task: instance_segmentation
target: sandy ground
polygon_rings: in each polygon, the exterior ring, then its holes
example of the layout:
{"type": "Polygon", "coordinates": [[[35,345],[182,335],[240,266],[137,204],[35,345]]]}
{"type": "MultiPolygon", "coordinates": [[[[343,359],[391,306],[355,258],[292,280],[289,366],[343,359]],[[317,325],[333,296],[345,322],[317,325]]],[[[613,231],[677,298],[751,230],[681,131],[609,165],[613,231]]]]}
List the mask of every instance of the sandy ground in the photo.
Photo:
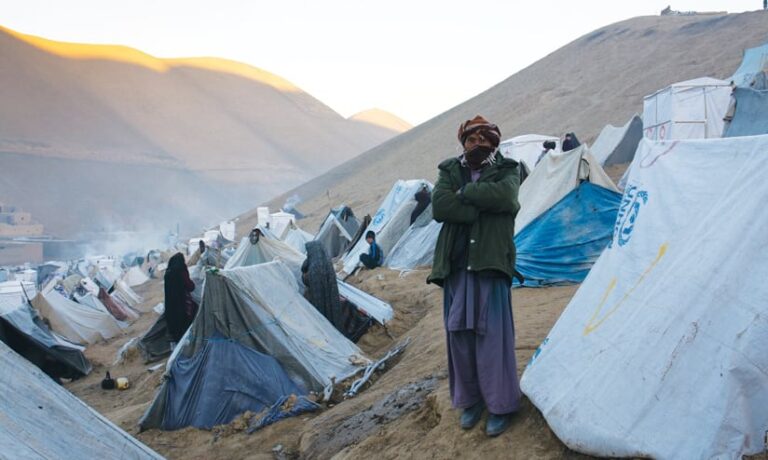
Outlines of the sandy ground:
{"type": "MultiPolygon", "coordinates": [[[[145,314],[120,337],[90,347],[85,353],[94,365],[94,373],[67,386],[72,392],[113,421],[168,458],[359,458],[363,456],[382,458],[428,458],[508,456],[515,458],[577,458],[551,432],[539,412],[526,400],[509,431],[497,439],[486,438],[481,425],[467,433],[458,428],[458,411],[452,409],[449,398],[442,314],[442,293],[437,287],[425,285],[426,269],[402,273],[378,268],[350,278],[353,284],[391,303],[397,313],[386,329],[375,325],[358,344],[371,357],[379,357],[407,336],[413,339],[400,359],[387,369],[372,386],[356,397],[339,403],[318,413],[285,420],[250,435],[231,427],[223,434],[189,428],[173,432],[154,430],[138,434],[137,422],[151,401],[160,382],[161,371],[150,372],[136,353],[123,364],[112,366],[117,350],[132,337],[148,329],[157,317],[153,312],[145,314]],[[133,385],[126,391],[104,391],[99,384],[107,369],[114,377],[127,376],[133,385]]],[[[578,286],[513,290],[513,305],[517,337],[516,346],[519,374],[578,286]]],[[[162,284],[153,280],[136,290],[145,298],[146,305],[153,305],[162,300],[162,284]]]]}

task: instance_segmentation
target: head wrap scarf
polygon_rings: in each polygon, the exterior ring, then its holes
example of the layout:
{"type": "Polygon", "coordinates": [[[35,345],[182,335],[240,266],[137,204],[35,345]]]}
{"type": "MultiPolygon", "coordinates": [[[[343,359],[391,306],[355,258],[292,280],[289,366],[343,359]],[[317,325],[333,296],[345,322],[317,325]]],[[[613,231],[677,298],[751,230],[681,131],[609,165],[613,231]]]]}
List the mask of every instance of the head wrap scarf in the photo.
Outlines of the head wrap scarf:
{"type": "Polygon", "coordinates": [[[495,148],[499,146],[501,134],[499,129],[496,125],[489,122],[481,116],[477,115],[473,119],[463,122],[460,126],[458,132],[458,138],[463,148],[463,146],[468,136],[474,133],[478,133],[485,137],[491,144],[495,148]]]}

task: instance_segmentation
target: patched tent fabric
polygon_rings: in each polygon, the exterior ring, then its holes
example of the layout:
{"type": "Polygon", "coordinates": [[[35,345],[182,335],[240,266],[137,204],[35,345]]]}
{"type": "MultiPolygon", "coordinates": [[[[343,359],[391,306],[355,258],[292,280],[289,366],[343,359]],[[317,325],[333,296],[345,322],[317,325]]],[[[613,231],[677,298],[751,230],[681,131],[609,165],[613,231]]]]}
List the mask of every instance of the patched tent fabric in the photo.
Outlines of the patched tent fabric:
{"type": "Polygon", "coordinates": [[[419,267],[432,265],[436,243],[442,224],[435,221],[432,216],[432,208],[431,203],[402,236],[386,257],[384,265],[394,270],[409,270],[419,267]]]}
{"type": "Polygon", "coordinates": [[[643,122],[636,113],[626,124],[620,127],[613,126],[609,124],[604,127],[598,137],[590,148],[590,152],[602,166],[609,166],[615,164],[630,163],[633,158],[639,142],[643,136],[643,122]]]}
{"type": "Polygon", "coordinates": [[[261,264],[275,260],[281,260],[290,268],[293,274],[296,279],[301,279],[301,266],[305,256],[284,242],[268,236],[261,236],[256,244],[252,244],[247,237],[243,238],[238,246],[237,251],[229,259],[224,268],[229,269],[254,265],[261,264]]]}
{"type": "Polygon", "coordinates": [[[343,254],[350,246],[359,230],[361,224],[349,207],[342,205],[331,210],[326,218],[323,222],[314,238],[314,240],[322,243],[328,255],[333,259],[343,254]]]}
{"type": "Polygon", "coordinates": [[[768,69],[768,43],[759,46],[745,50],[741,64],[734,74],[729,80],[734,82],[738,87],[749,87],[756,74],[765,69],[768,69]]]}
{"type": "Polygon", "coordinates": [[[643,109],[644,137],[653,140],[692,139],[701,138],[720,138],[723,130],[723,118],[726,113],[730,98],[731,88],[727,81],[705,77],[673,84],[644,98],[643,109]]]}
{"type": "MultiPolygon", "coordinates": [[[[415,195],[425,184],[430,191],[433,184],[424,180],[398,180],[383,201],[366,230],[376,232],[376,241],[386,257],[388,253],[410,226],[410,217],[417,204],[415,195]]],[[[368,251],[369,245],[363,237],[355,245],[343,258],[343,271],[348,274],[352,274],[359,264],[359,256],[368,251]]]]}
{"type": "Polygon", "coordinates": [[[764,352],[768,337],[768,247],[765,236],[768,220],[763,197],[768,196],[768,135],[720,139],[659,142],[642,141],[634,161],[615,225],[612,240],[531,360],[521,380],[522,390],[540,410],[557,436],[569,447],[586,454],[611,457],[680,458],[736,458],[764,451],[763,437],[768,426],[768,404],[768,355],[764,352]]]}
{"type": "Polygon", "coordinates": [[[51,329],[71,341],[77,343],[86,344],[109,339],[121,333],[121,327],[112,315],[105,311],[100,311],[73,301],[67,298],[56,290],[49,289],[37,294],[31,302],[34,308],[45,318],[49,321],[51,329]]]}
{"type": "Polygon", "coordinates": [[[586,145],[582,144],[578,148],[565,152],[549,152],[520,188],[518,200],[521,206],[515,221],[515,233],[519,233],[537,217],[553,206],[579,185],[583,180],[613,191],[619,191],[590,152],[586,145]]]}
{"type": "Polygon", "coordinates": [[[27,303],[5,297],[0,297],[0,340],[17,352],[38,366],[45,372],[53,377],[76,378],[86,375],[91,371],[91,365],[81,351],[85,349],[52,333],[41,319],[27,303]]]}
{"type": "Polygon", "coordinates": [[[583,181],[577,188],[573,190],[554,206],[534,220],[515,236],[515,244],[517,251],[516,268],[525,278],[524,286],[538,286],[565,283],[578,283],[583,281],[594,263],[610,241],[621,197],[620,193],[583,181]]]}
{"type": "Polygon", "coordinates": [[[247,411],[258,413],[272,405],[282,397],[294,394],[298,395],[307,393],[291,381],[278,362],[273,358],[225,337],[215,335],[203,344],[203,348],[190,358],[181,358],[174,361],[171,371],[172,378],[168,380],[166,406],[162,424],[163,430],[174,430],[190,426],[205,429],[230,422],[239,415],[247,411]]]}
{"type": "Polygon", "coordinates": [[[734,95],[737,101],[734,116],[723,137],[751,136],[755,135],[768,134],[768,91],[759,91],[746,88],[736,88],[734,95]]]}
{"type": "Polygon", "coordinates": [[[503,156],[513,159],[524,164],[529,172],[534,170],[540,157],[544,151],[543,144],[546,141],[553,141],[556,145],[555,150],[559,150],[561,143],[559,137],[535,134],[525,134],[500,142],[499,149],[503,156]]]}
{"type": "MultiPolygon", "coordinates": [[[[235,268],[207,274],[203,301],[197,316],[179,347],[180,351],[176,359],[189,358],[198,354],[212,338],[221,336],[276,359],[291,380],[305,390],[319,391],[334,381],[340,381],[351,376],[369,362],[358,348],[333,327],[315,308],[298,293],[298,287],[291,271],[280,260],[252,266],[235,268]]],[[[166,381],[140,423],[143,429],[161,427],[170,396],[168,392],[169,385],[166,381]]],[[[173,366],[170,362],[169,379],[173,379],[173,366]]]]}
{"type": "Polygon", "coordinates": [[[3,457],[18,459],[25,458],[56,459],[60,458],[103,459],[162,459],[162,457],[109,421],[52,380],[4,344],[0,342],[0,385],[3,389],[0,393],[0,443],[3,457]]]}

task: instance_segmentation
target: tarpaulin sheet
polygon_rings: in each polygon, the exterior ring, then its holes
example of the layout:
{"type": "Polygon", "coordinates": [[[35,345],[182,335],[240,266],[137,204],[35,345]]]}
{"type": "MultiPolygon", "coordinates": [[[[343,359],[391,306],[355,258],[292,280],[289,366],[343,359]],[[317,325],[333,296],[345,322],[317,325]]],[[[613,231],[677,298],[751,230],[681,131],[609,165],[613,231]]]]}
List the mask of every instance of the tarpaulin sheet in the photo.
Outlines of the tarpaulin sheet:
{"type": "Polygon", "coordinates": [[[768,91],[759,91],[746,88],[735,88],[736,108],[733,119],[729,125],[723,137],[751,136],[755,135],[768,134],[768,91]]]}
{"type": "Polygon", "coordinates": [[[580,186],[571,192],[554,206],[532,222],[514,237],[517,252],[516,269],[525,277],[525,286],[537,286],[562,283],[577,283],[582,281],[610,240],[621,197],[620,193],[584,181],[580,186]]]}
{"type": "Polygon", "coordinates": [[[173,430],[189,426],[206,429],[229,422],[246,411],[259,412],[271,406],[283,396],[306,393],[292,382],[275,359],[215,333],[192,358],[178,358],[174,363],[165,389],[168,393],[162,429],[173,430]]]}
{"type": "Polygon", "coordinates": [[[403,235],[387,256],[384,265],[395,270],[409,270],[421,266],[431,266],[433,262],[435,246],[443,223],[436,222],[432,216],[432,208],[431,203],[403,235]]]}
{"type": "Polygon", "coordinates": [[[768,226],[765,199],[768,193],[768,135],[751,137],[663,142],[642,141],[633,163],[614,228],[612,240],[531,360],[521,379],[522,390],[540,410],[555,433],[569,448],[596,456],[671,459],[740,459],[742,455],[763,453],[768,416],[768,330],[768,248],[765,230],[768,226]]]}
{"type": "Polygon", "coordinates": [[[0,389],[0,444],[0,457],[11,459],[161,459],[163,458],[99,414],[9,348],[0,341],[0,389]]]}

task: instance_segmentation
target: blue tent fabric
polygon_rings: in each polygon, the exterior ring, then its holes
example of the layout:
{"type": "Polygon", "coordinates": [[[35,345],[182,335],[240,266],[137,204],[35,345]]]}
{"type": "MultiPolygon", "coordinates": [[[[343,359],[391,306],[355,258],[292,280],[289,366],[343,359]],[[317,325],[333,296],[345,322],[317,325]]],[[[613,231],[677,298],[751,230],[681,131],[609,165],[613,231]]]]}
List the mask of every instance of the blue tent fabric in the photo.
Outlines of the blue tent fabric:
{"type": "MultiPolygon", "coordinates": [[[[524,286],[531,287],[555,284],[579,283],[583,280],[600,254],[610,241],[621,198],[621,194],[615,192],[588,182],[582,182],[579,186],[548,210],[534,220],[515,236],[515,243],[517,250],[516,268],[525,278],[524,286]]],[[[516,279],[514,285],[519,286],[516,279]]]]}
{"type": "Polygon", "coordinates": [[[768,91],[762,91],[739,87],[735,89],[736,109],[732,120],[723,136],[727,137],[750,136],[755,135],[768,134],[768,91]]]}
{"type": "Polygon", "coordinates": [[[297,395],[306,393],[290,379],[277,361],[271,357],[218,334],[209,339],[204,347],[192,357],[178,359],[173,363],[165,391],[166,404],[162,425],[163,430],[174,430],[189,426],[206,429],[231,422],[234,418],[246,411],[259,412],[271,406],[285,396],[293,394],[297,395]]]}

